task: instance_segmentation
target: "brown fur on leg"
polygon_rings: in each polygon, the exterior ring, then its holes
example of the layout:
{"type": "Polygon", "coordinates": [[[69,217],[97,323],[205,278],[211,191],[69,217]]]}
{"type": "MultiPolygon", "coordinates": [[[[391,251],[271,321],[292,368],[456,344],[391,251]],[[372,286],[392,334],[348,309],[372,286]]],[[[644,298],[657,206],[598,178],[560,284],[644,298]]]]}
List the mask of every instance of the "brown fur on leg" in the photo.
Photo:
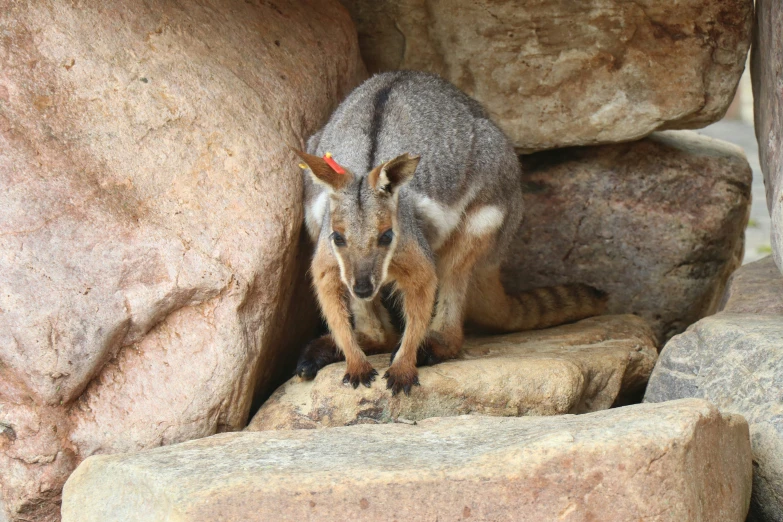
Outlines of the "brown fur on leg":
{"type": "Polygon", "coordinates": [[[405,244],[398,247],[397,254],[389,267],[389,272],[397,283],[397,287],[401,292],[406,326],[399,348],[390,367],[384,376],[387,380],[387,387],[395,395],[401,391],[409,396],[412,386],[418,385],[418,373],[416,369],[417,351],[425,338],[432,314],[437,286],[437,280],[432,262],[416,244],[405,244]]]}
{"type": "Polygon", "coordinates": [[[355,337],[350,322],[350,315],[347,305],[344,286],[340,278],[339,267],[334,257],[330,255],[328,244],[319,243],[312,265],[311,270],[313,282],[321,309],[336,344],[345,356],[347,371],[342,382],[351,384],[355,389],[361,383],[369,388],[377,373],[368,362],[355,337]]]}

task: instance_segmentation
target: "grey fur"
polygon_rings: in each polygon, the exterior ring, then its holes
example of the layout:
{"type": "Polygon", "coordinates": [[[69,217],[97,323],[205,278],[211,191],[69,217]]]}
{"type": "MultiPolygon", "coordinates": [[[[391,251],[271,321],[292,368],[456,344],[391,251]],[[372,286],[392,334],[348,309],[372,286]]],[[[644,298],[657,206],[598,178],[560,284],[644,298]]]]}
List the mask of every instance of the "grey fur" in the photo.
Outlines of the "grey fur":
{"type": "MultiPolygon", "coordinates": [[[[510,142],[477,102],[440,77],[424,72],[398,71],[375,75],[352,92],[335,111],[326,125],[308,141],[308,153],[320,156],[331,151],[335,160],[352,172],[357,178],[348,190],[356,190],[355,215],[361,215],[361,205],[367,185],[362,179],[377,165],[407,152],[422,156],[412,181],[401,189],[399,196],[397,233],[413,237],[432,255],[427,230],[429,225],[416,204],[423,195],[450,208],[470,195],[469,204],[486,204],[495,206],[504,211],[505,216],[492,257],[499,260],[518,227],[522,213],[522,204],[519,162],[510,142]]],[[[305,176],[306,206],[310,207],[324,189],[305,176]]],[[[321,222],[321,234],[330,234],[328,204],[321,222]]],[[[310,232],[314,237],[319,231],[311,228],[310,232]]]]}

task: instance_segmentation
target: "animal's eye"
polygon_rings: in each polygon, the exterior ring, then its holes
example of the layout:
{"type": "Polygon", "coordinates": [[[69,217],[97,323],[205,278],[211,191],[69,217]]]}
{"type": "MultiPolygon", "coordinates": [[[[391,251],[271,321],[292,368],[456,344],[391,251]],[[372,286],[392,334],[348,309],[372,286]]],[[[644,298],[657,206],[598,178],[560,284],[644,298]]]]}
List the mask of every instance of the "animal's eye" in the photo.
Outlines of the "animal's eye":
{"type": "Polygon", "coordinates": [[[331,236],[335,246],[341,247],[346,246],[346,241],[344,236],[338,232],[334,231],[331,236]]]}
{"type": "Polygon", "coordinates": [[[394,234],[392,229],[388,229],[379,236],[378,241],[379,246],[389,246],[393,240],[394,234]]]}

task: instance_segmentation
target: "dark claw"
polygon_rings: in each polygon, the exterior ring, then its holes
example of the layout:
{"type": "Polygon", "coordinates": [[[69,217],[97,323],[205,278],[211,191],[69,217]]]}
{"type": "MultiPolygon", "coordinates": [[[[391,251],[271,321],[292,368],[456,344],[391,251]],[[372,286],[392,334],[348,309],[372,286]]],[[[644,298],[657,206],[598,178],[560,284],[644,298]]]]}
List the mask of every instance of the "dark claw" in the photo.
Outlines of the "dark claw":
{"type": "Polygon", "coordinates": [[[392,390],[392,396],[396,396],[400,391],[404,392],[406,396],[410,396],[412,386],[420,386],[418,376],[414,376],[410,381],[406,382],[405,380],[396,378],[387,371],[384,375],[383,378],[387,379],[386,388],[392,390]]]}
{"type": "Polygon", "coordinates": [[[346,373],[343,378],[343,384],[350,384],[354,389],[358,388],[359,384],[363,384],[365,387],[370,388],[372,383],[375,379],[378,374],[377,370],[371,369],[370,371],[364,374],[359,374],[353,375],[349,373],[346,373]]]}
{"type": "Polygon", "coordinates": [[[370,388],[372,383],[378,375],[378,374],[377,370],[373,369],[370,373],[366,380],[362,381],[362,383],[365,387],[370,388]]]}

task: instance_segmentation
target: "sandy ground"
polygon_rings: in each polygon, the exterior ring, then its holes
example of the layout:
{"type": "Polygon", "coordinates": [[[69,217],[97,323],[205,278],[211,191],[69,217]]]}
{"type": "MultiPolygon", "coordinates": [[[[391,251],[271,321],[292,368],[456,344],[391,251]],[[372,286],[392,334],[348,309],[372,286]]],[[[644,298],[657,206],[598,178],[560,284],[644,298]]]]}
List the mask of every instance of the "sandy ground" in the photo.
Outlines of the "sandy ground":
{"type": "Polygon", "coordinates": [[[749,224],[746,230],[746,238],[744,263],[748,263],[764,257],[770,254],[770,218],[766,203],[764,185],[759,162],[758,149],[754,130],[751,124],[738,121],[723,120],[698,131],[703,134],[739,145],[744,149],[753,172],[752,199],[752,204],[749,224]]]}

